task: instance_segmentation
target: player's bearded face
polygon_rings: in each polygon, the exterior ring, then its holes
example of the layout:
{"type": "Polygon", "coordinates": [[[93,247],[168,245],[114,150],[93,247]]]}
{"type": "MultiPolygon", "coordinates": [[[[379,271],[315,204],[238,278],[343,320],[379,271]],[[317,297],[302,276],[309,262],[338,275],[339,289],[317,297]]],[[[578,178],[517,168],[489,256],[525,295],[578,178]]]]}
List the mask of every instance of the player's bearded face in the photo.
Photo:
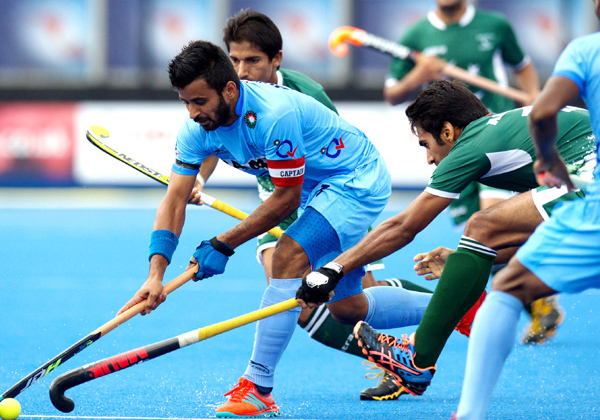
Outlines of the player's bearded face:
{"type": "Polygon", "coordinates": [[[231,111],[229,106],[224,99],[223,95],[219,95],[219,100],[215,110],[204,113],[195,117],[194,121],[199,124],[207,131],[212,131],[220,127],[225,125],[230,120],[231,116],[231,111]]]}

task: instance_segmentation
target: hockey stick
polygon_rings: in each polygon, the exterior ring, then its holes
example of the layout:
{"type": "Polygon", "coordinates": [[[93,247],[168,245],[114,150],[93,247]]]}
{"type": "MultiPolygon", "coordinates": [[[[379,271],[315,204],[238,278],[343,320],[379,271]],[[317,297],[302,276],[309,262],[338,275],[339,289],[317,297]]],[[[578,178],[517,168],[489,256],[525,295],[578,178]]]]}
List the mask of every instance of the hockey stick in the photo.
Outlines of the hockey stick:
{"type": "MultiPolygon", "coordinates": [[[[169,177],[160,173],[125,154],[117,151],[107,145],[104,141],[110,137],[109,131],[105,128],[98,126],[90,126],[87,131],[86,137],[92,144],[109,155],[117,159],[149,177],[165,185],[169,186],[169,177]]],[[[239,220],[243,220],[248,217],[248,214],[217,199],[203,192],[200,192],[200,197],[203,202],[211,207],[235,218],[239,220]]],[[[267,232],[276,237],[280,237],[283,232],[282,228],[274,227],[267,232]]]]}
{"type": "MultiPolygon", "coordinates": [[[[348,43],[360,47],[367,47],[400,59],[411,59],[416,60],[420,53],[407,47],[369,33],[361,29],[350,26],[337,27],[330,35],[329,40],[329,48],[332,53],[339,57],[344,57],[348,52],[348,43]]],[[[523,91],[510,87],[505,87],[492,80],[469,72],[463,69],[448,63],[442,70],[442,74],[449,77],[464,81],[464,82],[522,103],[527,104],[531,103],[531,99],[530,95],[523,91]]]]}
{"type": "MultiPolygon", "coordinates": [[[[2,394],[0,401],[6,398],[14,398],[23,391],[55,369],[60,365],[91,345],[105,335],[117,327],[141,312],[145,306],[145,301],[142,301],[114,318],[86,336],[35,370],[15,384],[15,385],[2,394]]],[[[163,291],[168,294],[175,290],[194,277],[196,270],[191,269],[186,271],[165,285],[163,291]]]]}
{"type": "Polygon", "coordinates": [[[173,351],[256,321],[290,310],[298,306],[297,300],[293,298],[222,322],[221,322],[182,334],[175,337],[129,351],[77,368],[59,376],[52,382],[49,391],[52,404],[59,410],[66,413],[72,411],[75,405],[73,400],[64,395],[66,390],[92,380],[124,369],[145,361],[156,358],[173,351]]]}

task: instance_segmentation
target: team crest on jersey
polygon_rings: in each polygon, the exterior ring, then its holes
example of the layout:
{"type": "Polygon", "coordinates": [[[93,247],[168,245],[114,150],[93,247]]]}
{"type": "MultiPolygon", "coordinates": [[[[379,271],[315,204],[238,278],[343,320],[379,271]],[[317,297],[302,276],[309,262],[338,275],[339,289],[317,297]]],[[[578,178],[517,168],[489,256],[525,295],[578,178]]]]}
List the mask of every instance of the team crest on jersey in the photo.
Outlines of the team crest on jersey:
{"type": "Polygon", "coordinates": [[[255,128],[257,121],[257,116],[255,112],[251,110],[250,110],[245,113],[244,117],[244,121],[246,125],[250,128],[255,128]]]}

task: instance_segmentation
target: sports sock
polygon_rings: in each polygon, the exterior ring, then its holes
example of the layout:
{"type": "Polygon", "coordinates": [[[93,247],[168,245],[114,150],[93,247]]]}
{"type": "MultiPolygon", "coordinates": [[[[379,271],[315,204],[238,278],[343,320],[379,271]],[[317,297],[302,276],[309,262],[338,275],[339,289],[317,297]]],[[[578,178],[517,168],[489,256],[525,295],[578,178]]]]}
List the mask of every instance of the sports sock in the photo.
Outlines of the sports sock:
{"type": "MultiPolygon", "coordinates": [[[[362,350],[358,345],[353,332],[354,326],[341,323],[333,319],[326,305],[321,305],[313,310],[305,322],[298,325],[306,330],[311,338],[329,347],[366,359],[368,357],[363,354],[362,350]]],[[[430,294],[434,292],[417,285],[409,281],[392,278],[380,281],[385,283],[391,287],[402,288],[411,291],[425,292],[430,294]]]]}
{"type": "Polygon", "coordinates": [[[416,331],[415,340],[415,354],[414,362],[417,367],[429,367],[435,364],[448,338],[460,320],[478,300],[487,284],[496,254],[494,250],[470,238],[463,236],[459,244],[457,251],[449,255],[436,289],[416,331]]]}
{"type": "Polygon", "coordinates": [[[432,296],[430,293],[415,292],[399,288],[377,286],[363,290],[369,301],[369,307],[368,312],[365,318],[365,322],[377,329],[383,329],[396,328],[418,324],[422,317],[427,307],[432,296]]]}
{"type": "Polygon", "coordinates": [[[300,325],[305,330],[306,330],[311,338],[325,345],[335,349],[361,357],[366,359],[368,357],[362,353],[362,349],[358,345],[353,333],[353,325],[344,324],[334,320],[326,305],[321,305],[313,310],[306,322],[300,325]]]}
{"type": "Polygon", "coordinates": [[[484,419],[489,400],[504,363],[513,348],[516,336],[517,325],[523,306],[522,302],[513,296],[503,292],[492,291],[483,303],[477,314],[474,322],[468,347],[466,368],[461,397],[457,414],[458,420],[475,420],[484,419]]]}
{"type": "MultiPolygon", "coordinates": [[[[276,366],[291,338],[300,313],[300,307],[260,320],[257,324],[252,357],[243,376],[258,386],[271,389],[275,384],[273,378],[276,366]]],[[[301,284],[301,278],[294,279],[271,279],[270,284],[265,291],[261,303],[261,308],[281,302],[294,297],[301,284]]]]}
{"type": "Polygon", "coordinates": [[[378,282],[381,287],[385,285],[380,283],[385,283],[391,287],[398,287],[403,288],[407,290],[422,292],[427,293],[433,293],[433,291],[429,289],[416,284],[407,280],[395,278],[391,278],[389,279],[379,280],[378,282]]]}

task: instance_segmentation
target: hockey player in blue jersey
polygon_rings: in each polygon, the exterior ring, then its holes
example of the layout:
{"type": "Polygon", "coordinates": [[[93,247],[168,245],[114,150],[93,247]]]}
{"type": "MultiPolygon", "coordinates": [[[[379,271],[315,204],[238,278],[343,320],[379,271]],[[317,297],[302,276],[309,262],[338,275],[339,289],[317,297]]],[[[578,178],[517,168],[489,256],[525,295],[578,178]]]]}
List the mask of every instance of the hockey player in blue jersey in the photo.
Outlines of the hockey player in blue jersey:
{"type": "MultiPolygon", "coordinates": [[[[313,265],[320,266],[355,244],[362,238],[386,205],[391,192],[390,175],[380,154],[362,132],[313,98],[282,86],[256,82],[240,81],[229,58],[219,47],[203,40],[189,43],[169,64],[170,81],[190,113],[177,136],[176,155],[167,192],[158,209],[150,244],[150,271],[146,281],[120,312],[147,298],[144,314],[150,313],[166,299],[162,286],[163,276],[177,245],[184,223],[186,205],[202,160],[212,154],[238,169],[253,175],[270,174],[276,190],[244,220],[231,229],[201,243],[191,259],[198,264],[197,278],[202,279],[224,272],[226,263],[236,247],[275,226],[298,208],[301,215],[285,232],[277,243],[270,282],[262,297],[261,308],[295,297],[306,307],[305,301],[327,301],[330,296],[320,296],[319,283],[302,288],[302,277],[313,265]]],[[[216,410],[217,417],[268,417],[278,415],[279,411],[272,395],[275,368],[293,333],[300,308],[258,322],[252,356],[245,373],[228,395],[230,399],[216,410]]],[[[365,271],[361,268],[347,274],[338,282],[328,306],[336,320],[352,324],[364,319],[378,328],[394,328],[418,324],[430,298],[430,294],[386,287],[372,287],[363,291],[360,281],[365,271]]],[[[326,269],[340,271],[336,264],[327,264],[326,269]]]]}

